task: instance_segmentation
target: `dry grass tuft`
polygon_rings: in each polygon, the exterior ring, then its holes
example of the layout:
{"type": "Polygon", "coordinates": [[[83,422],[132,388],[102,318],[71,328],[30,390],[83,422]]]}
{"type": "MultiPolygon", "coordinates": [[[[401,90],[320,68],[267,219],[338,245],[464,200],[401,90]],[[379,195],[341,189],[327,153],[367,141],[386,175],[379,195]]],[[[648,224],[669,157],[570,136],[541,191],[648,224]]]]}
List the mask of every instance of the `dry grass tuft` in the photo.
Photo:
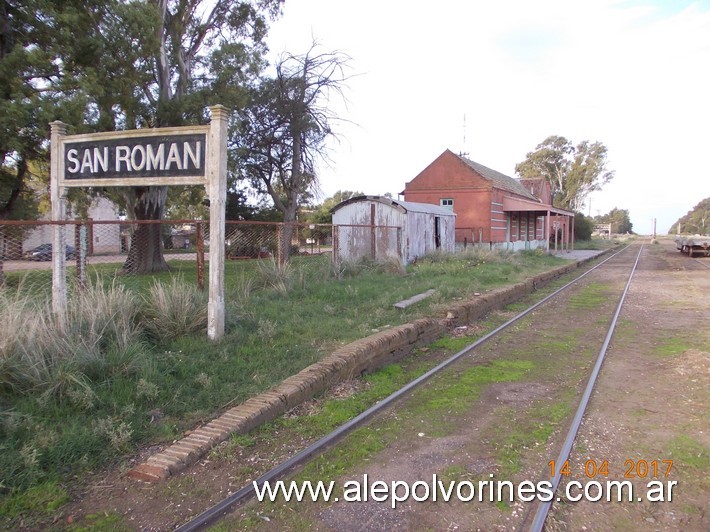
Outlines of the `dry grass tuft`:
{"type": "Polygon", "coordinates": [[[161,342],[186,334],[191,334],[206,329],[207,323],[207,296],[195,286],[187,283],[179,277],[173,277],[166,284],[155,280],[144,299],[143,319],[142,323],[147,333],[161,342]]]}

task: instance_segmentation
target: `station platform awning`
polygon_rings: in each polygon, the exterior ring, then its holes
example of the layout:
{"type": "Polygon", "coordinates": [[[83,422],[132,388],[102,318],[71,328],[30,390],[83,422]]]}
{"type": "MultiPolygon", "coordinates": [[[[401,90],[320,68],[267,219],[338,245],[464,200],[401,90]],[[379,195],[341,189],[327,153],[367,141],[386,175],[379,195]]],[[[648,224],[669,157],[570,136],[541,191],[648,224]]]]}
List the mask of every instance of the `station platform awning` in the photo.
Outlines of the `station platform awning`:
{"type": "Polygon", "coordinates": [[[568,250],[573,247],[574,237],[574,223],[575,213],[564,209],[557,208],[551,205],[537,202],[521,198],[515,198],[507,196],[503,198],[503,212],[512,217],[514,213],[526,213],[527,217],[533,216],[545,218],[545,226],[544,233],[546,244],[546,248],[549,252],[551,235],[554,235],[554,248],[557,252],[558,244],[558,232],[561,233],[562,244],[563,248],[568,250]]]}
{"type": "Polygon", "coordinates": [[[504,197],[503,202],[503,212],[535,212],[541,215],[555,214],[557,215],[574,217],[575,213],[573,212],[540,203],[533,201],[520,198],[504,197]]]}

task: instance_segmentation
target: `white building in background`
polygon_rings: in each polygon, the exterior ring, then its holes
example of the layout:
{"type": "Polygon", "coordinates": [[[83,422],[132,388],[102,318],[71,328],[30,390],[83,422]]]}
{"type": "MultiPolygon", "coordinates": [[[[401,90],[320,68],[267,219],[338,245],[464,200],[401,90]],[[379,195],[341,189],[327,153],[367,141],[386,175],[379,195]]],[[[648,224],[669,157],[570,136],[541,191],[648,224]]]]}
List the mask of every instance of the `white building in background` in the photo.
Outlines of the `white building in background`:
{"type": "MultiPolygon", "coordinates": [[[[87,241],[89,253],[94,254],[111,254],[120,253],[121,249],[120,228],[118,207],[108,199],[101,197],[94,198],[88,210],[88,221],[115,221],[115,224],[87,224],[87,241]]],[[[52,243],[53,225],[47,224],[39,226],[27,234],[23,242],[23,250],[27,251],[45,243],[52,243]]],[[[74,231],[74,225],[67,225],[66,241],[68,245],[74,245],[75,240],[74,231]]],[[[77,219],[70,215],[68,219],[77,219]]]]}

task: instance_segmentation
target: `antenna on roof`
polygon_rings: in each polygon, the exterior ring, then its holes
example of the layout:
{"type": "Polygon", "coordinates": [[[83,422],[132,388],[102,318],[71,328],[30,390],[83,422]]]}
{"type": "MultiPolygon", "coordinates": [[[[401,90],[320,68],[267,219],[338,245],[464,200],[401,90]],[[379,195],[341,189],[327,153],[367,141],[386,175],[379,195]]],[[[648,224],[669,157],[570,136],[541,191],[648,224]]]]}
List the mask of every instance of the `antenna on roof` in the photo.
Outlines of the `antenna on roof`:
{"type": "Polygon", "coordinates": [[[468,158],[469,154],[466,150],[465,152],[466,142],[466,116],[464,113],[463,118],[463,144],[462,149],[459,153],[459,156],[468,158]]]}

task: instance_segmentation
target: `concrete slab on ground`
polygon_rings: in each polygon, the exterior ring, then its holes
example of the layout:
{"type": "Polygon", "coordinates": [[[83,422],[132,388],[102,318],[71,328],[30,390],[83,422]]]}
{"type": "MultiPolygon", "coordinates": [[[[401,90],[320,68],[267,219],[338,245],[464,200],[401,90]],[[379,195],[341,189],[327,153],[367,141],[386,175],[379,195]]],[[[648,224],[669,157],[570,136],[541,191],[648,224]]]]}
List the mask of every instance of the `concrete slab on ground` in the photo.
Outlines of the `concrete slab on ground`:
{"type": "Polygon", "coordinates": [[[552,254],[558,257],[563,259],[577,261],[581,261],[591,259],[600,255],[606,252],[606,250],[571,250],[567,251],[563,251],[553,252],[552,254]]]}

